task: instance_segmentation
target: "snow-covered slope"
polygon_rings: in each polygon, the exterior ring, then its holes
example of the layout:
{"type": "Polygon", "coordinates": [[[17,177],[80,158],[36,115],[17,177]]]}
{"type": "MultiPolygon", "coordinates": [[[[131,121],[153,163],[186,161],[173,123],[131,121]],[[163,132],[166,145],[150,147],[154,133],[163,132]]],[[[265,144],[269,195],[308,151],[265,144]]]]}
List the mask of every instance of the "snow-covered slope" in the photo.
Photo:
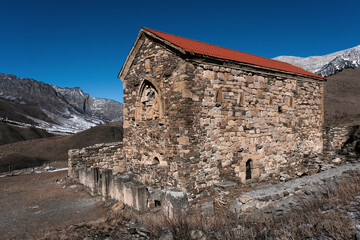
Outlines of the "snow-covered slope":
{"type": "Polygon", "coordinates": [[[348,49],[329,54],[321,56],[313,56],[302,58],[303,57],[287,56],[280,56],[273,58],[276,60],[286,62],[304,69],[322,76],[327,77],[333,74],[346,68],[353,67],[360,67],[360,45],[353,48],[348,49]]]}
{"type": "Polygon", "coordinates": [[[84,93],[82,89],[78,87],[72,88],[62,88],[53,85],[53,87],[56,91],[58,93],[65,97],[66,101],[71,105],[78,111],[84,114],[98,118],[106,122],[115,122],[122,121],[123,117],[123,104],[116,101],[102,98],[96,98],[91,96],[90,94],[84,93]]]}
{"type": "Polygon", "coordinates": [[[0,117],[7,120],[16,122],[17,124],[26,126],[31,125],[45,129],[51,132],[58,132],[75,133],[100,124],[122,120],[122,104],[112,100],[94,98],[90,95],[83,92],[81,88],[62,88],[31,79],[15,77],[14,75],[0,74],[0,97],[3,101],[0,101],[0,117]]]}

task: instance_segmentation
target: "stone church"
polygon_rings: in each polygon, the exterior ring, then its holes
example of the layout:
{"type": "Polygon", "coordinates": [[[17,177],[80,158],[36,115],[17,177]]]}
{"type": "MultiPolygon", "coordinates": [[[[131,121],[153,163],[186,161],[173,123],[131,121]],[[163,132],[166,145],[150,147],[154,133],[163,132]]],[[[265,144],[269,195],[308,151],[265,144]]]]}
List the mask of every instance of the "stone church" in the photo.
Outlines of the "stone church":
{"type": "Polygon", "coordinates": [[[113,163],[115,171],[135,173],[138,181],[147,186],[159,186],[163,188],[174,188],[187,192],[197,192],[220,182],[245,183],[255,181],[265,181],[284,173],[292,176],[303,170],[309,158],[321,158],[323,147],[323,85],[326,79],[289,64],[193,40],[146,28],[142,28],[118,76],[123,81],[124,91],[124,137],[118,164],[113,163]]]}
{"type": "Polygon", "coordinates": [[[69,166],[68,175],[88,187],[93,194],[98,194],[118,200],[138,210],[146,210],[160,206],[163,212],[170,217],[191,205],[197,206],[209,196],[216,202],[230,203],[246,188],[248,183],[263,182],[317,172],[321,164],[325,166],[328,160],[322,156],[325,151],[331,161],[353,130],[349,128],[343,129],[328,129],[323,136],[323,86],[326,79],[289,64],[177,36],[146,28],[142,28],[118,76],[123,81],[124,93],[123,142],[100,144],[81,149],[69,150],[69,166]],[[324,136],[327,140],[324,146],[324,136]]]}

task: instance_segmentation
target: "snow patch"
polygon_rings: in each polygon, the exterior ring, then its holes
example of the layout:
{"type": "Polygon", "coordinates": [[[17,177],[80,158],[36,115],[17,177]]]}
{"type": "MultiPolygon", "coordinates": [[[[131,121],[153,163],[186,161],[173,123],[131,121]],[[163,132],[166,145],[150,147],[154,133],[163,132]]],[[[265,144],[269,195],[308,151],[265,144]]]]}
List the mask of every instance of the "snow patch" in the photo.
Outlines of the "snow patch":
{"type": "Polygon", "coordinates": [[[287,56],[282,56],[276,57],[273,59],[279,61],[286,62],[299,67],[316,74],[326,77],[331,75],[345,68],[354,67],[360,67],[360,45],[353,48],[348,49],[329,54],[321,56],[313,56],[302,58],[303,57],[287,56]]]}

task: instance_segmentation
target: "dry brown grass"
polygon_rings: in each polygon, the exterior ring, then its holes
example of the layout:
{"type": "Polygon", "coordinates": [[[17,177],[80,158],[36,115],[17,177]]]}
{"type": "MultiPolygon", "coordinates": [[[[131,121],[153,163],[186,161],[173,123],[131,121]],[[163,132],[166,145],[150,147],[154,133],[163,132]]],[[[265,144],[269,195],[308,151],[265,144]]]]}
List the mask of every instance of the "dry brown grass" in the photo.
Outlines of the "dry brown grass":
{"type": "Polygon", "coordinates": [[[111,215],[108,219],[100,223],[93,224],[87,223],[76,228],[72,227],[59,232],[70,239],[97,236],[105,237],[110,236],[116,239],[121,239],[131,235],[127,230],[128,223],[140,222],[146,225],[151,234],[149,239],[159,239],[166,227],[167,232],[171,232],[174,239],[206,239],[193,237],[199,237],[203,234],[208,239],[254,239],[258,240],[265,239],[286,239],[290,240],[305,239],[334,239],[354,239],[355,234],[354,223],[347,212],[352,211],[356,211],[360,212],[360,202],[356,197],[360,195],[360,175],[355,175],[349,178],[342,177],[342,181],[334,182],[322,187],[316,195],[311,198],[299,198],[301,209],[295,209],[290,212],[286,213],[281,217],[270,216],[263,213],[256,213],[246,216],[238,216],[225,210],[217,209],[213,214],[203,215],[192,212],[179,216],[174,219],[169,219],[163,216],[160,212],[144,213],[140,213],[133,211],[128,208],[111,215]],[[315,238],[320,236],[324,238],[315,238]]]}
{"type": "Polygon", "coordinates": [[[305,239],[315,237],[324,236],[334,239],[354,239],[355,232],[354,225],[348,213],[350,204],[354,212],[354,203],[356,203],[355,210],[360,211],[360,205],[356,197],[360,195],[360,176],[354,176],[321,188],[321,191],[310,199],[306,198],[299,198],[301,209],[295,209],[280,218],[270,217],[264,217],[264,214],[256,214],[256,218],[252,217],[238,217],[230,212],[218,210],[213,214],[205,216],[200,214],[188,215],[183,215],[175,219],[170,220],[164,217],[160,214],[134,215],[130,217],[146,224],[155,237],[159,237],[161,232],[161,227],[167,227],[172,233],[175,239],[191,239],[191,232],[195,229],[199,230],[217,239],[305,239]]]}
{"type": "Polygon", "coordinates": [[[68,157],[68,150],[81,148],[93,145],[97,143],[104,143],[122,141],[123,131],[121,123],[114,123],[107,125],[100,125],[72,135],[39,139],[17,142],[0,146],[0,172],[4,172],[9,171],[9,169],[13,170],[30,167],[38,166],[44,163],[67,161],[68,157]]]}

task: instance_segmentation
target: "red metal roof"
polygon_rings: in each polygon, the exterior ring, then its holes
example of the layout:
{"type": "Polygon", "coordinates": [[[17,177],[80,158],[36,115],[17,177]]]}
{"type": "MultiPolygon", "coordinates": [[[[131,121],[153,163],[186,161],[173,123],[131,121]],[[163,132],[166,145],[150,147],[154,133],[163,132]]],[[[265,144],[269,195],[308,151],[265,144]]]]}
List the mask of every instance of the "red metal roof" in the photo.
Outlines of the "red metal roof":
{"type": "Polygon", "coordinates": [[[298,67],[292,65],[287,63],[278,61],[255,55],[222,47],[186,38],[174,35],[143,27],[146,30],[165,40],[166,40],[179,47],[186,51],[218,58],[223,59],[246,63],[269,68],[310,76],[318,78],[327,79],[322,77],[298,67]]]}

